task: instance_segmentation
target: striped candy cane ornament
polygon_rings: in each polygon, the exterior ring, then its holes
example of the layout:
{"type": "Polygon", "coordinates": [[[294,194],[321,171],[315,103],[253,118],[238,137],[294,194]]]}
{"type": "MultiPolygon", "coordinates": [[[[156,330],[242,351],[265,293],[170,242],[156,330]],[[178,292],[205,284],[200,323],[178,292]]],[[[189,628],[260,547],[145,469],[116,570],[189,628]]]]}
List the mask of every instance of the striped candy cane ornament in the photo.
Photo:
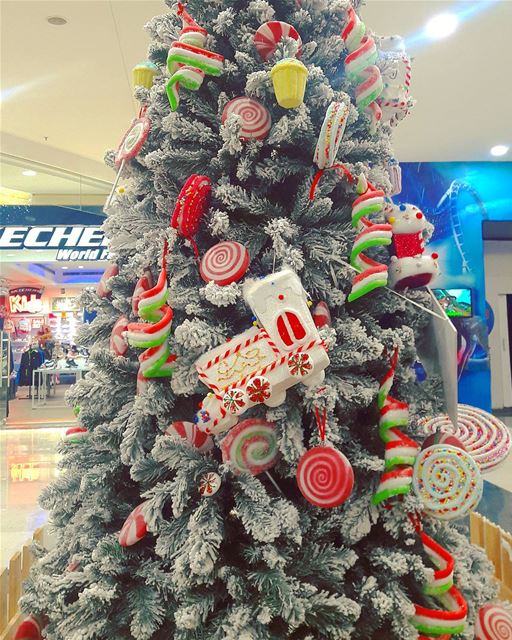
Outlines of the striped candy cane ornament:
{"type": "Polygon", "coordinates": [[[371,120],[373,130],[376,128],[382,116],[382,112],[377,100],[383,89],[383,84],[380,70],[375,64],[378,54],[374,38],[366,34],[366,27],[351,6],[348,10],[348,22],[341,35],[349,52],[345,60],[345,70],[350,81],[356,85],[355,93],[356,103],[359,110],[368,114],[371,120]]]}
{"type": "Polygon", "coordinates": [[[203,49],[207,36],[207,32],[197,24],[185,10],[183,5],[179,2],[178,13],[182,18],[184,24],[178,41],[173,42],[169,50],[167,61],[167,66],[171,76],[166,86],[166,90],[171,110],[176,111],[179,106],[179,94],[180,86],[192,91],[197,91],[202,85],[205,75],[220,76],[223,71],[224,56],[203,49]]]}
{"type": "Polygon", "coordinates": [[[144,378],[167,377],[171,376],[173,371],[172,364],[177,357],[170,353],[168,341],[173,317],[173,311],[167,304],[167,274],[166,267],[167,243],[165,243],[163,252],[162,267],[157,283],[154,287],[140,294],[138,306],[139,317],[145,322],[129,323],[125,336],[131,346],[147,349],[139,357],[139,378],[141,374],[144,378]]]}
{"type": "Polygon", "coordinates": [[[409,493],[412,484],[413,466],[420,447],[415,441],[407,437],[400,429],[408,426],[408,405],[393,398],[389,395],[394,379],[398,358],[398,349],[394,350],[389,369],[381,383],[378,396],[379,420],[379,434],[385,445],[385,469],[376,493],[371,500],[376,505],[398,495],[409,493]]]}
{"type": "Polygon", "coordinates": [[[351,265],[360,273],[352,280],[352,289],[347,300],[351,302],[367,294],[377,288],[387,286],[388,282],[388,267],[366,255],[367,249],[376,246],[389,246],[392,241],[392,227],[389,223],[377,224],[370,221],[367,217],[383,210],[385,195],[383,191],[375,189],[366,179],[364,175],[360,175],[356,190],[359,195],[352,205],[352,226],[359,227],[360,231],[355,240],[351,253],[350,259],[351,265]]]}

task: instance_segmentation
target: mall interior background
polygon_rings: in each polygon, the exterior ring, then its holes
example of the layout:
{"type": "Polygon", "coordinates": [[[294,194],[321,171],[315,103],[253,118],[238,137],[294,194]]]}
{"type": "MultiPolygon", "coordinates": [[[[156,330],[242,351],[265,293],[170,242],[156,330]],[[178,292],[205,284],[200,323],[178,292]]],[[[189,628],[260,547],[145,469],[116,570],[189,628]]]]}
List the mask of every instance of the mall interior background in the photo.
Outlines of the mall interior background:
{"type": "MultiPolygon", "coordinates": [[[[0,156],[0,232],[10,239],[0,243],[0,306],[2,313],[0,426],[2,535],[2,564],[46,516],[37,506],[37,494],[58,473],[56,448],[64,427],[75,424],[75,416],[64,400],[65,389],[88,370],[88,351],[76,341],[76,329],[89,318],[76,299],[82,290],[97,283],[107,262],[94,259],[74,259],[47,245],[56,228],[66,227],[68,236],[77,228],[101,228],[104,207],[114,176],[102,162],[104,150],[115,147],[136,111],[129,78],[130,68],[144,57],[147,39],[140,25],[165,9],[161,2],[5,2],[3,10],[2,46],[16,65],[2,62],[2,150],[0,156]],[[48,231],[36,236],[37,248],[23,246],[29,229],[44,226],[48,231]],[[65,12],[66,24],[60,27],[46,23],[49,14],[65,12]],[[26,22],[26,37],[21,39],[13,27],[21,21],[26,22]]],[[[485,67],[485,77],[477,74],[483,61],[467,60],[467,69],[459,70],[457,50],[471,51],[480,30],[491,29],[498,33],[485,58],[511,56],[504,31],[496,26],[506,22],[506,10],[500,3],[470,18],[455,43],[445,42],[431,49],[415,35],[431,12],[431,3],[369,3],[367,17],[380,31],[408,33],[415,59],[414,93],[419,102],[412,116],[397,130],[395,147],[404,172],[401,199],[415,202],[436,226],[431,248],[439,252],[442,276],[435,286],[443,290],[470,290],[471,316],[457,319],[460,399],[507,417],[512,411],[511,355],[512,351],[512,196],[512,163],[506,157],[491,160],[487,149],[503,139],[503,123],[509,123],[509,106],[498,101],[494,118],[453,126],[461,116],[459,104],[469,100],[481,100],[486,91],[472,80],[476,76],[493,89],[501,80],[499,69],[485,67]],[[441,107],[444,116],[433,125],[432,114],[441,107]],[[465,73],[458,84],[450,80],[465,73]]],[[[494,487],[512,491],[510,465],[488,477],[487,495],[494,494],[494,487]]],[[[78,252],[102,246],[99,234],[92,245],[70,247],[78,252]]],[[[501,506],[504,526],[512,530],[512,514],[501,506]]]]}

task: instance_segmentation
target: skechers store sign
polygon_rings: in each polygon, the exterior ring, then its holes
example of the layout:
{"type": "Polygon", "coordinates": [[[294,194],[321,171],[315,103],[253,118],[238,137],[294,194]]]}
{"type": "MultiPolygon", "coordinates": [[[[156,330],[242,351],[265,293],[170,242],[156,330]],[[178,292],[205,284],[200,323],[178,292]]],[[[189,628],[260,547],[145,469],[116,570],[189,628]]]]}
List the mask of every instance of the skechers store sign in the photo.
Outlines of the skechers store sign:
{"type": "Polygon", "coordinates": [[[0,250],[56,250],[56,261],[88,261],[107,260],[109,256],[109,251],[107,247],[107,241],[100,226],[7,226],[0,228],[0,250]]]}

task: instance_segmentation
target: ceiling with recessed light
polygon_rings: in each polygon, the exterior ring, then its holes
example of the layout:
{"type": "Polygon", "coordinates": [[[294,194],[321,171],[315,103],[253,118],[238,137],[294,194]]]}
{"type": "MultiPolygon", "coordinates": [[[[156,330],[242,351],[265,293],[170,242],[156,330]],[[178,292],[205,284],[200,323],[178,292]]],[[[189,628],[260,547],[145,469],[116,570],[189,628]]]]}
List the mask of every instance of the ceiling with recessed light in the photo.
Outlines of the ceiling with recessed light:
{"type": "MultiPolygon", "coordinates": [[[[87,175],[110,180],[113,174],[101,164],[104,150],[116,146],[137,108],[131,89],[131,68],[144,58],[149,40],[143,29],[144,23],[154,15],[168,10],[163,2],[151,0],[35,0],[2,0],[1,7],[2,148],[9,153],[38,160],[87,175]],[[66,18],[67,24],[56,26],[48,23],[47,18],[52,15],[66,18]]],[[[417,101],[414,111],[396,130],[395,142],[396,156],[403,161],[491,160],[490,148],[499,144],[511,144],[510,109],[512,90],[508,79],[512,65],[512,48],[509,44],[512,19],[512,2],[504,0],[454,2],[417,0],[369,0],[363,11],[363,20],[378,34],[401,34],[414,45],[409,49],[414,58],[412,92],[417,101]],[[439,13],[454,13],[460,16],[460,23],[453,34],[443,39],[426,39],[423,34],[426,23],[439,13]]],[[[509,153],[497,159],[511,159],[509,153]]]]}

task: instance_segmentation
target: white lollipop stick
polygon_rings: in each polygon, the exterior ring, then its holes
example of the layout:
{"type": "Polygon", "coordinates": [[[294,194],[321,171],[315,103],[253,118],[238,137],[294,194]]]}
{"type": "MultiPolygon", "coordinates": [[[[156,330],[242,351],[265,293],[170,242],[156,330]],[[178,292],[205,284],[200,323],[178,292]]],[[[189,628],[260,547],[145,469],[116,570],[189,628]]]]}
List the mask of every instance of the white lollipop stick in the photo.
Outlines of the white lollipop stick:
{"type": "Polygon", "coordinates": [[[108,197],[105,205],[103,211],[106,213],[111,203],[112,199],[117,187],[126,161],[123,159],[120,165],[113,185],[110,193],[108,197]]]}

